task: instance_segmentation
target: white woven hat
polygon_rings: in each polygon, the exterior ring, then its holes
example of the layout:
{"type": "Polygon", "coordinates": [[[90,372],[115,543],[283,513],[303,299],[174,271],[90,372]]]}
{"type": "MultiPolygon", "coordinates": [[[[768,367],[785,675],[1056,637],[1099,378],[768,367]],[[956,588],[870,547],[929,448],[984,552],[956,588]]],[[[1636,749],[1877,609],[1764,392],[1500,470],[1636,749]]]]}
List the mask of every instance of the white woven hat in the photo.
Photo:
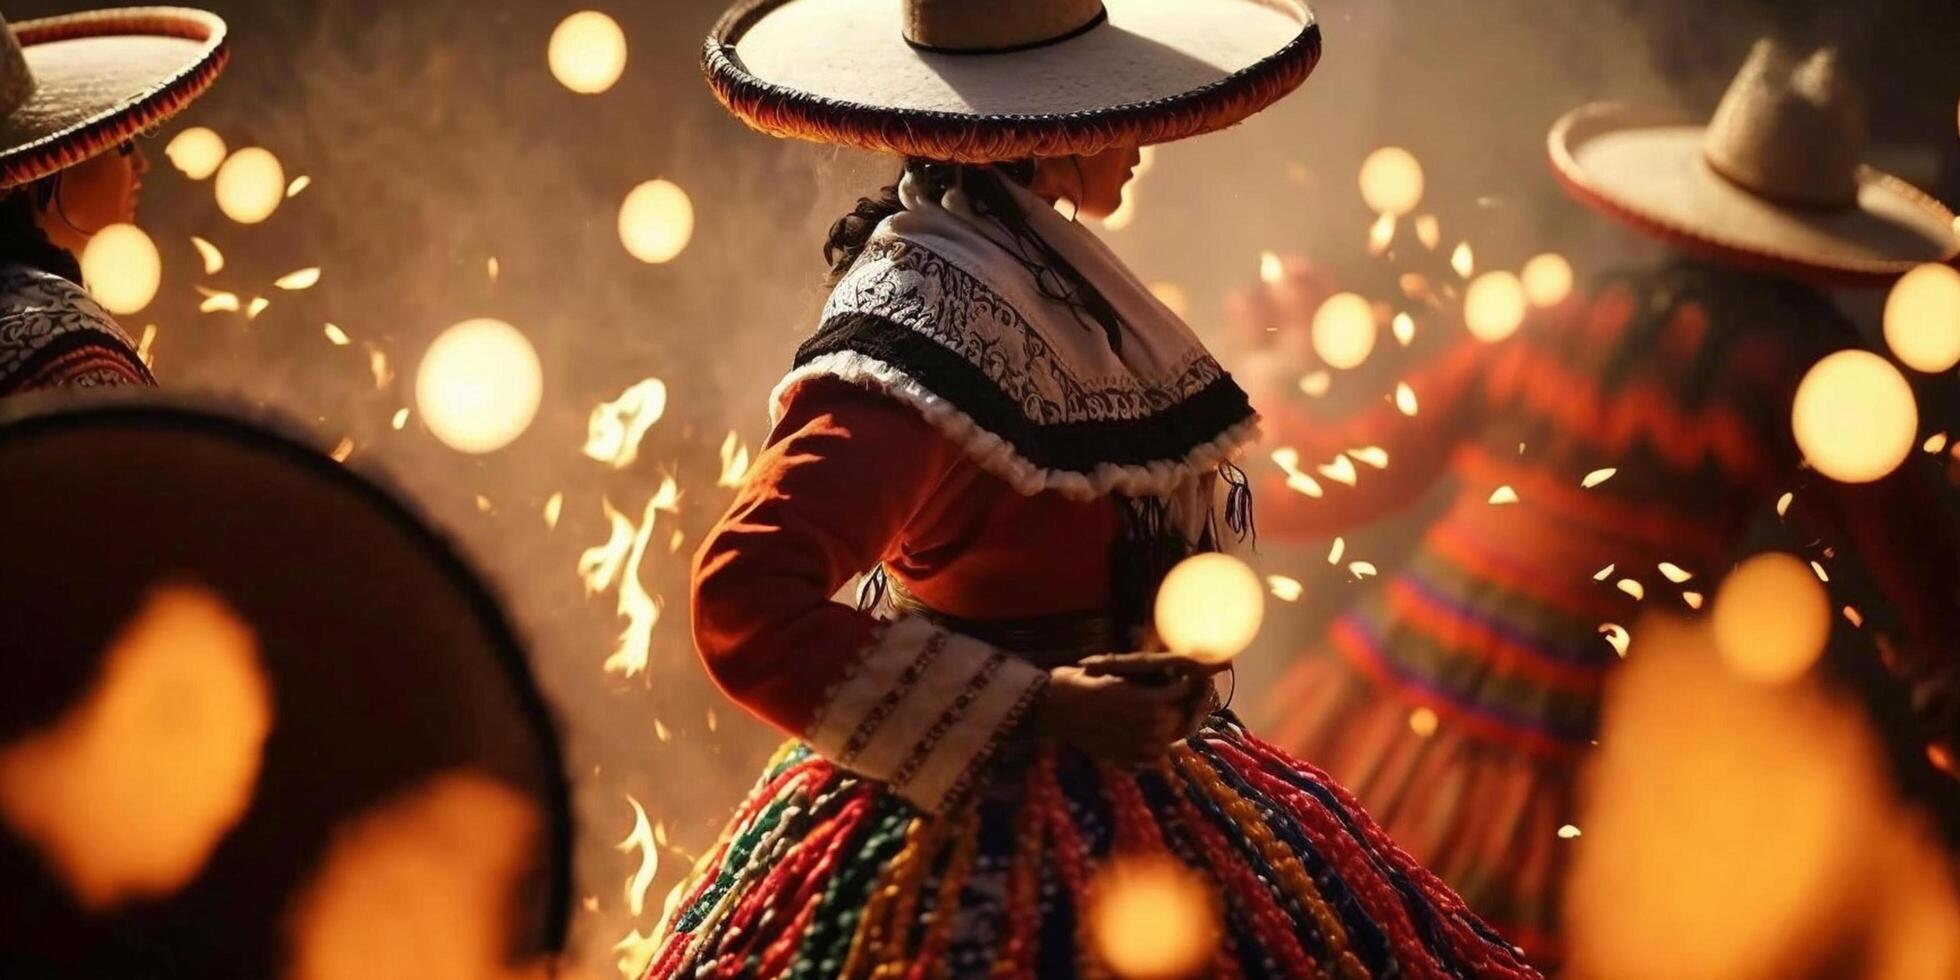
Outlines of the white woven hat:
{"type": "Polygon", "coordinates": [[[1270,104],[1303,82],[1319,59],[1319,30],[1311,12],[1301,0],[739,0],[708,37],[703,67],[718,97],[741,119],[767,133],[951,161],[979,162],[1096,152],[1112,146],[1163,142],[1226,127],[1270,104]]]}
{"type": "Polygon", "coordinates": [[[1548,142],[1557,175],[1579,199],[1686,250],[1727,262],[1808,278],[1856,284],[1883,284],[1922,263],[1952,261],[1960,252],[1960,234],[1951,211],[1906,181],[1861,163],[1865,146],[1864,106],[1836,51],[1825,48],[1799,58],[1773,41],[1759,41],[1711,119],[1702,126],[1676,112],[1599,102],[1570,112],[1554,126],[1548,142]]]}

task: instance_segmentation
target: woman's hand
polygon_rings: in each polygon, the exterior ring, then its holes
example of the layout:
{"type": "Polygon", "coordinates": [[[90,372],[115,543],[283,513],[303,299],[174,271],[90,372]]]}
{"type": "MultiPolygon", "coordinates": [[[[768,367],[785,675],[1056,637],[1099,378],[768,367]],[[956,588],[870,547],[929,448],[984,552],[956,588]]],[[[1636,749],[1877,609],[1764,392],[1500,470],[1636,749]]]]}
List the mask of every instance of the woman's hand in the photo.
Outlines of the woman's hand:
{"type": "Polygon", "coordinates": [[[1202,708],[1210,692],[1210,676],[1219,669],[1168,653],[1137,653],[1094,656],[1079,664],[1054,668],[1035,713],[1038,733],[1065,742],[1097,758],[1122,765],[1139,766],[1156,761],[1189,732],[1193,715],[1202,708]]]}

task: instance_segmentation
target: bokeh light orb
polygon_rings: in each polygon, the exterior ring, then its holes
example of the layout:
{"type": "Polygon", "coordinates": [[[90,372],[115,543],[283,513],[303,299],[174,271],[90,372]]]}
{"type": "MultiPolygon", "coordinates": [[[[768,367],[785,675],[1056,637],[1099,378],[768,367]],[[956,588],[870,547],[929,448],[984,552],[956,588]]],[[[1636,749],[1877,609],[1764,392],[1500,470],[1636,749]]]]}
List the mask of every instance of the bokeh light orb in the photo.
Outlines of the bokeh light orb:
{"type": "Polygon", "coordinates": [[[103,308],[114,314],[132,314],[144,309],[156,296],[161,282],[161,261],[157,247],[145,232],[132,224],[118,223],[105,227],[88,241],[80,260],[84,280],[90,293],[103,308]]]}
{"type": "Polygon", "coordinates": [[[627,58],[627,42],[623,31],[615,20],[602,12],[587,10],[571,14],[558,24],[549,39],[547,54],[549,67],[554,77],[569,90],[582,94],[596,94],[606,91],[622,76],[627,58]]]}
{"type": "Polygon", "coordinates": [[[463,321],[444,331],[430,346],[419,367],[416,380],[416,398],[422,421],[441,442],[461,452],[486,453],[503,447],[523,433],[537,413],[542,393],[542,368],[534,348],[519,330],[500,320],[482,318],[463,321]]]}
{"type": "Polygon", "coordinates": [[[1830,478],[1847,483],[1873,482],[1898,468],[1914,447],[1918,421],[1916,401],[1903,374],[1882,356],[1863,350],[1842,350],[1824,357],[1808,371],[1798,386],[1792,410],[1792,424],[1797,444],[1814,468],[1830,478]]]}
{"type": "Polygon", "coordinates": [[[1486,272],[1472,281],[1464,294],[1464,319],[1466,327],[1472,335],[1486,342],[1499,342],[1515,332],[1523,322],[1527,307],[1526,290],[1517,276],[1507,271],[1486,272]]]}
{"type": "Polygon", "coordinates": [[[1088,915],[1093,945],[1101,961],[1114,975],[1131,980],[1170,980],[1198,975],[1216,949],[1219,935],[1216,899],[1202,876],[1166,855],[1114,857],[1095,877],[1088,915]]]}
{"type": "Polygon", "coordinates": [[[1242,561],[1224,553],[1204,552],[1183,560],[1165,578],[1157,595],[1154,616],[1159,638],[1174,652],[1202,661],[1220,663],[1231,660],[1246,648],[1256,636],[1263,620],[1265,593],[1260,577],[1242,561]]]}
{"type": "Polygon", "coordinates": [[[203,180],[212,176],[226,158],[226,146],[222,138],[214,131],[205,127],[191,127],[181,131],[166,144],[165,155],[171,164],[191,180],[203,180]]]}
{"type": "Polygon", "coordinates": [[[1544,253],[1530,259],[1522,269],[1521,278],[1523,289],[1530,304],[1537,307],[1548,307],[1557,305],[1570,295],[1574,282],[1573,270],[1565,258],[1555,253],[1544,253]]]}
{"type": "Polygon", "coordinates": [[[665,263],[678,256],[691,240],[695,217],[690,198],[677,184],[665,179],[655,179],[636,186],[626,197],[619,212],[618,231],[622,244],[635,258],[648,263],[665,263]]]}
{"type": "Polygon", "coordinates": [[[1424,190],[1424,175],[1418,160],[1406,149],[1391,146],[1377,149],[1365,159],[1359,175],[1360,190],[1365,203],[1375,212],[1401,216],[1413,211],[1420,201],[1424,190]]]}
{"type": "Polygon", "coordinates": [[[269,218],[285,198],[286,180],[281,162],[270,151],[257,147],[249,147],[237,151],[225,160],[216,173],[215,192],[220,210],[233,221],[243,224],[256,224],[269,218]]]}
{"type": "Polygon", "coordinates": [[[1945,372],[1960,362],[1960,272],[1946,265],[1926,264],[1913,269],[1897,282],[1889,295],[1884,309],[1883,330],[1888,347],[1901,362],[1916,370],[1929,373],[1945,372]]]}
{"type": "Polygon", "coordinates": [[[1315,312],[1311,325],[1311,341],[1317,356],[1329,366],[1338,369],[1351,369],[1365,362],[1375,346],[1377,330],[1373,309],[1366,299],[1352,292],[1340,292],[1326,299],[1315,312]]]}
{"type": "Polygon", "coordinates": [[[1728,577],[1717,592],[1712,621],[1717,648],[1724,663],[1740,676],[1766,683],[1784,683],[1800,676],[1818,659],[1828,639],[1831,617],[1829,598],[1810,566],[1788,553],[1768,552],[1743,561],[1728,577]]]}

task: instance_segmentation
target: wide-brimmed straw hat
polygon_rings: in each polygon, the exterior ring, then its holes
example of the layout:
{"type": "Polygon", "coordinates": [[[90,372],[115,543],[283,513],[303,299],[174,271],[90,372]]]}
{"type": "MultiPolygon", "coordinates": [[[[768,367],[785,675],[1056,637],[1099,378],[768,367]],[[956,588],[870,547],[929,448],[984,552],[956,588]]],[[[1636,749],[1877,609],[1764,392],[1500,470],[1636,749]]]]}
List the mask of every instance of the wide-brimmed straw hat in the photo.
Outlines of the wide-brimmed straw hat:
{"type": "Polygon", "coordinates": [[[1114,146],[1161,143],[1227,127],[1266,107],[1304,82],[1319,58],[1320,36],[1313,14],[1302,0],[739,0],[719,21],[704,48],[704,69],[715,94],[737,116],[764,133],[954,162],[975,163],[1099,152],[1114,146]]]}
{"type": "Polygon", "coordinates": [[[215,80],[227,59],[226,26],[218,16],[192,8],[136,7],[83,12],[21,22],[8,27],[0,17],[0,189],[30,182],[79,163],[116,146],[178,113],[215,80]]]}
{"type": "Polygon", "coordinates": [[[1951,261],[1960,251],[1960,234],[1951,211],[1912,184],[1863,163],[1866,118],[1858,90],[1834,51],[1826,48],[1800,58],[1772,41],[1760,41],[1706,126],[1673,111],[1600,102],[1577,109],[1557,122],[1549,137],[1550,160],[1561,181],[1578,199],[1689,252],[1723,262],[1802,278],[1849,285],[1883,285],[1922,263],[1951,261]]]}

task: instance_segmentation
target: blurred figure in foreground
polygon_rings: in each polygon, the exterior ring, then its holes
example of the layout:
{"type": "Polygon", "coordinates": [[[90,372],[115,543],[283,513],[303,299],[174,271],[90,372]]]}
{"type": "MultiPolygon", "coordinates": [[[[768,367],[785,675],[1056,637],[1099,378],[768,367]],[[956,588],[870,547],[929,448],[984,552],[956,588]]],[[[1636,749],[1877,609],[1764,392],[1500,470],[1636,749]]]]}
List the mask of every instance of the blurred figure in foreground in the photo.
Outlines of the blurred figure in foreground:
{"type": "Polygon", "coordinates": [[[1896,619],[1896,669],[1915,685],[1937,736],[1952,733],[1949,659],[1960,646],[1957,551],[1937,526],[1926,473],[1909,467],[1863,484],[1840,483],[1811,474],[1791,432],[1798,382],[1823,356],[1860,344],[1853,327],[1815,286],[1824,283],[1882,284],[1960,251],[1950,212],[1897,179],[1860,166],[1859,110],[1831,52],[1802,59],[1759,45],[1706,128],[1672,114],[1597,104],[1569,113],[1550,135],[1558,176],[1579,199],[1674,245],[1681,255],[1661,268],[1607,276],[1586,301],[1565,303],[1513,337],[1471,317],[1473,331],[1406,378],[1413,399],[1332,423],[1292,414],[1269,425],[1269,441],[1316,463],[1367,445],[1387,452],[1387,468],[1320,485],[1321,496],[1263,510],[1261,530],[1269,537],[1328,535],[1396,512],[1446,476],[1457,494],[1405,567],[1357,609],[1345,615],[1264,699],[1264,721],[1277,740],[1352,787],[1397,840],[1454,884],[1473,906],[1546,966],[1560,960],[1559,892],[1570,854],[1559,830],[1575,819],[1574,774],[1596,736],[1601,685],[1621,656],[1641,599],[1699,607],[1759,508],[1795,489],[1790,518],[1861,557],[1878,575],[1896,619]]]}
{"type": "Polygon", "coordinates": [[[76,13],[8,25],[0,19],[0,396],[40,387],[154,384],[135,346],[109,313],[83,289],[79,257],[92,237],[109,226],[133,220],[147,161],[134,140],[187,106],[213,83],[228,58],[224,22],[211,13],[181,8],[134,8],[76,13]]]}

